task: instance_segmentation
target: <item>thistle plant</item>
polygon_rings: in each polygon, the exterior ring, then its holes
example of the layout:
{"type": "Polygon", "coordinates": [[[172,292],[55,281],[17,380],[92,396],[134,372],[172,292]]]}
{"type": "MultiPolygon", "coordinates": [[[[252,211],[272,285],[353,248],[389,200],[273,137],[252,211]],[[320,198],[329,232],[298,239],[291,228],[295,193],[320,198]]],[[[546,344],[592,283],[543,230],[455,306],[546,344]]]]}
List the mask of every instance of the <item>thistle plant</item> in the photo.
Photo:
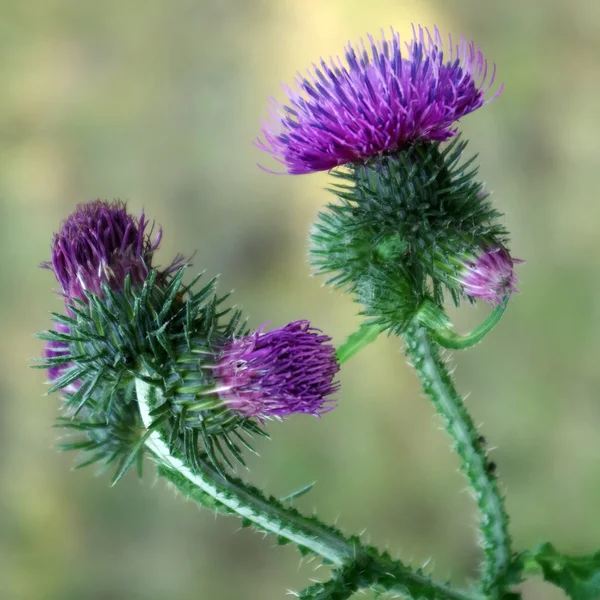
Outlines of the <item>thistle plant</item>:
{"type": "Polygon", "coordinates": [[[514,549],[497,470],[441,356],[444,349],[461,350],[475,346],[499,323],[518,284],[514,266],[522,262],[510,254],[508,233],[478,176],[476,158],[467,153],[467,142],[458,134],[457,121],[500,95],[502,87],[494,89],[495,69],[472,42],[444,40],[439,31],[414,27],[412,39],[404,43],[395,31],[346,48],[344,59],[322,60],[288,88],[285,103],[272,102],[271,115],[256,143],[293,175],[330,170],[333,199],[318,215],[310,237],[310,257],[316,275],[324,275],[326,283],[354,296],[364,323],[336,350],[327,335],[302,318],[277,329],[249,329],[239,310],[229,305],[229,295],[218,296],[215,279],[186,278],[190,266],[180,255],[164,269],[152,263],[162,235],[142,216],[134,218],[123,203],[98,201],[78,206],[53,237],[50,260],[42,265],[55,273],[65,310],[53,314],[54,327],[39,336],[46,344],[40,367],[47,370],[51,392],[59,392],[64,413],[58,424],[72,434],[62,448],[83,453],[79,466],[97,463],[113,468],[113,485],[134,465],[141,474],[144,455],[154,462],[157,474],[190,499],[215,512],[238,516],[244,525],[275,536],[278,544],[294,544],[302,555],[311,554],[331,566],[331,578],[297,593],[301,599],[344,599],[363,589],[409,598],[435,600],[520,599],[516,586],[529,574],[541,574],[576,600],[600,598],[600,553],[577,557],[560,554],[549,542],[531,550],[514,549]],[[274,499],[236,475],[258,437],[266,437],[270,419],[286,419],[297,413],[335,418],[335,404],[344,400],[336,378],[341,365],[382,333],[399,338],[424,390],[442,418],[478,507],[483,560],[479,579],[462,589],[434,580],[423,572],[312,516],[303,516],[285,500],[274,499]],[[488,302],[492,310],[481,324],[465,336],[455,333],[446,312],[447,303],[469,306],[478,301],[488,302]]]}

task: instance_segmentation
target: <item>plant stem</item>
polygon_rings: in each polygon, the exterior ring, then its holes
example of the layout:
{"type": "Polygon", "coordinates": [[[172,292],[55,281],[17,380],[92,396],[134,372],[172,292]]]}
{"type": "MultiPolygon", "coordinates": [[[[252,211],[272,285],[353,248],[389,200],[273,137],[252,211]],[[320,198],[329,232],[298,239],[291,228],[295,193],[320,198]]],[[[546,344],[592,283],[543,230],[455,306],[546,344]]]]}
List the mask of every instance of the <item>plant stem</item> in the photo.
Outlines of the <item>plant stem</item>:
{"type": "MultiPolygon", "coordinates": [[[[314,530],[312,525],[296,518],[290,519],[287,513],[284,520],[266,500],[259,499],[248,493],[246,489],[218,473],[210,463],[203,461],[201,472],[186,464],[182,458],[171,453],[160,431],[153,431],[145,443],[160,462],[182,476],[226,508],[244,518],[249,520],[262,529],[283,537],[300,546],[307,548],[335,564],[343,564],[354,549],[327,532],[318,529],[314,530]]],[[[160,404],[156,399],[159,393],[156,388],[139,379],[135,382],[141,416],[146,427],[150,426],[152,419],[149,414],[155,404],[160,404]]]]}
{"type": "MultiPolygon", "coordinates": [[[[361,582],[364,587],[372,586],[391,592],[405,595],[409,598],[432,600],[482,600],[480,595],[455,590],[446,585],[435,583],[425,576],[384,555],[380,555],[374,548],[363,546],[357,538],[346,539],[339,531],[322,523],[314,517],[305,517],[293,508],[284,506],[273,498],[267,498],[258,490],[237,479],[221,474],[207,461],[201,460],[197,469],[190,465],[180,456],[170,451],[164,435],[158,428],[147,436],[146,445],[159,463],[159,474],[164,476],[188,497],[198,500],[206,495],[213,499],[217,507],[222,507],[225,512],[234,513],[260,530],[277,535],[278,539],[291,542],[303,549],[315,553],[336,567],[347,567],[352,564],[358,564],[361,568],[361,582]]],[[[151,410],[162,403],[160,391],[139,378],[136,382],[137,398],[142,419],[147,429],[152,426],[151,410]]]]}
{"type": "Polygon", "coordinates": [[[447,329],[431,329],[431,335],[434,341],[445,348],[452,349],[466,349],[475,345],[481,341],[498,323],[501,319],[506,309],[508,302],[508,298],[506,298],[502,305],[496,307],[481,324],[465,335],[457,334],[447,329]]]}
{"type": "Polygon", "coordinates": [[[444,419],[446,428],[454,441],[455,449],[462,461],[461,467],[468,479],[481,513],[480,527],[482,534],[486,561],[484,566],[483,583],[484,592],[493,598],[500,598],[506,585],[507,574],[511,559],[511,543],[507,528],[508,520],[496,480],[486,456],[485,445],[454,386],[452,379],[440,358],[437,346],[431,339],[426,327],[414,323],[405,334],[408,355],[411,359],[414,367],[421,380],[424,390],[433,402],[437,411],[444,419]]]}

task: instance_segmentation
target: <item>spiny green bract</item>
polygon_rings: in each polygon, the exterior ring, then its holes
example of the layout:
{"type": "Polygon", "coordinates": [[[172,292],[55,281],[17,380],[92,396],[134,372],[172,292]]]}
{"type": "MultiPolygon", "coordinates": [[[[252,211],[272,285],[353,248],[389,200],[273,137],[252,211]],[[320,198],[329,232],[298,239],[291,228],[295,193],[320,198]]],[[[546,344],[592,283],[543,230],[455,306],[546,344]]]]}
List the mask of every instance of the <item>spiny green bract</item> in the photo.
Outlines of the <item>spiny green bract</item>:
{"type": "Polygon", "coordinates": [[[392,329],[402,330],[423,300],[429,297],[441,306],[446,289],[457,305],[462,291],[456,279],[461,257],[473,255],[485,244],[502,242],[506,236],[504,228],[495,221],[502,215],[491,206],[479,182],[475,180],[477,169],[473,164],[475,157],[461,163],[466,143],[457,139],[445,147],[438,143],[418,143],[404,151],[374,158],[363,164],[354,164],[346,170],[332,172],[341,181],[330,190],[340,199],[320,213],[312,234],[311,258],[317,274],[328,274],[327,283],[355,293],[357,300],[365,306],[365,313],[392,329]]]}
{"type": "Polygon", "coordinates": [[[108,386],[99,384],[82,407],[77,406],[73,401],[73,394],[63,393],[64,410],[71,417],[59,417],[55,427],[66,430],[67,434],[58,446],[62,451],[76,450],[82,452],[82,457],[75,468],[81,468],[94,463],[100,463],[106,467],[114,465],[117,472],[121,471],[128,460],[136,463],[138,474],[142,473],[143,450],[135,451],[142,436],[142,424],[135,398],[135,390],[133,385],[117,390],[111,390],[108,386]]]}
{"type": "MultiPolygon", "coordinates": [[[[71,352],[44,360],[42,367],[66,365],[65,373],[54,381],[50,393],[62,390],[71,383],[78,382],[79,387],[75,393],[62,393],[66,417],[58,424],[84,436],[61,445],[65,449],[79,449],[86,453],[80,466],[96,462],[117,465],[117,480],[133,462],[141,463],[146,431],[142,425],[135,396],[134,379],[144,379],[162,390],[166,402],[154,409],[151,430],[160,425],[170,432],[170,445],[188,453],[194,445],[194,455],[204,451],[217,466],[223,460],[232,467],[229,454],[243,463],[240,447],[228,437],[234,433],[238,442],[249,448],[248,442],[239,434],[264,434],[257,424],[239,417],[228,427],[224,427],[226,419],[217,409],[214,420],[211,406],[204,411],[196,399],[184,397],[181,392],[191,366],[180,360],[201,348],[207,353],[232,338],[245,332],[240,311],[221,307],[226,296],[216,296],[214,278],[197,291],[193,289],[200,275],[188,285],[182,284],[185,266],[171,276],[152,271],[141,289],[133,289],[128,278],[123,293],[117,293],[104,285],[103,298],[87,293],[88,302],[74,300],[71,316],[55,314],[53,320],[69,327],[69,334],[50,330],[38,335],[40,339],[67,343],[71,352]]],[[[207,386],[214,386],[214,381],[207,381],[207,386]]]]}

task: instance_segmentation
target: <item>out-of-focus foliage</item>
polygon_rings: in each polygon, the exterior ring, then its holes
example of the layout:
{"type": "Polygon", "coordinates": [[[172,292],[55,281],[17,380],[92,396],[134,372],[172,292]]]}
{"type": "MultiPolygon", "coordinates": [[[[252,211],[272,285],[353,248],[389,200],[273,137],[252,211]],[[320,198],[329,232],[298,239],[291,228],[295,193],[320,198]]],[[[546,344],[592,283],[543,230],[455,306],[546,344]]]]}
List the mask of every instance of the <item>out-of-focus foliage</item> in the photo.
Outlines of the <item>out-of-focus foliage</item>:
{"type": "MultiPolygon", "coordinates": [[[[47,256],[52,232],[75,203],[99,197],[128,199],[133,210],[155,217],[164,227],[164,242],[156,261],[167,265],[175,253],[198,250],[193,262],[210,275],[222,273],[221,292],[233,289],[255,327],[269,320],[274,327],[306,317],[341,341],[358,325],[352,300],[324,289],[306,265],[307,234],[319,207],[329,200],[326,174],[300,178],[270,176],[256,167],[256,163],[272,164],[252,146],[270,94],[316,58],[340,52],[346,41],[392,24],[406,33],[411,20],[473,38],[497,66],[506,90],[498,100],[464,119],[462,126],[471,150],[481,153],[481,172],[512,233],[512,253],[528,261],[518,268],[522,284],[501,325],[477,348],[455,357],[459,385],[494,451],[518,549],[549,539],[565,553],[590,553],[600,545],[600,447],[597,440],[600,427],[600,260],[598,256],[600,205],[597,200],[600,6],[588,0],[544,0],[489,2],[478,0],[327,0],[174,0],[170,2],[76,2],[72,0],[33,0],[0,3],[0,155],[0,250],[3,256],[0,432],[0,597],[12,600],[196,599],[283,598],[286,587],[303,585],[312,565],[300,568],[294,549],[279,549],[247,530],[235,533],[236,521],[197,511],[147,476],[141,484],[131,474],[111,490],[108,477],[70,471],[74,457],[55,452],[57,399],[43,397],[42,373],[28,369],[27,358],[42,351],[32,333],[48,328],[48,312],[62,307],[49,272],[35,268],[47,256]]],[[[252,480],[280,497],[316,479],[314,490],[294,503],[352,531],[368,528],[371,543],[389,546],[418,565],[433,555],[433,573],[462,581],[475,573],[480,556],[475,546],[475,510],[448,444],[394,340],[381,338],[343,368],[339,408],[319,420],[299,417],[269,427],[273,441],[260,443],[262,458],[251,461],[252,480]]],[[[526,585],[526,600],[562,598],[561,594],[537,582],[526,585]]],[[[463,307],[454,317],[459,328],[478,322],[488,309],[463,307]]]]}

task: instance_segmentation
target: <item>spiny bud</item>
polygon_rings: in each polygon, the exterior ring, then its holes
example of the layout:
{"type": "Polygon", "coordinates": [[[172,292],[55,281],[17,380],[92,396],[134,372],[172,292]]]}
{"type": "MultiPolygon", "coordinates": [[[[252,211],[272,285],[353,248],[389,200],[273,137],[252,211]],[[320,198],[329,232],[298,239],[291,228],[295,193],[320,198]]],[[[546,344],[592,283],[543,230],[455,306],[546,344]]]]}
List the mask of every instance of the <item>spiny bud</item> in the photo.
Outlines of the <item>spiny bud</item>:
{"type": "Polygon", "coordinates": [[[99,200],[85,204],[78,205],[75,210],[63,223],[53,239],[51,261],[42,265],[53,271],[59,283],[67,304],[71,304],[73,299],[86,300],[85,291],[102,296],[102,285],[106,284],[113,290],[122,290],[126,276],[130,274],[132,285],[141,285],[145,280],[151,267],[152,255],[160,243],[161,232],[160,228],[153,241],[151,238],[152,228],[146,233],[148,225],[143,213],[138,220],[129,214],[124,203],[119,201],[111,203],[99,200]]]}
{"type": "Polygon", "coordinates": [[[296,413],[319,415],[334,408],[330,397],[340,386],[332,380],[339,369],[331,339],[310,326],[309,321],[298,321],[265,333],[261,328],[252,334],[232,339],[213,349],[204,349],[196,343],[189,355],[181,355],[176,368],[177,373],[172,380],[171,393],[175,406],[185,406],[187,422],[193,427],[200,426],[208,435],[228,432],[248,417],[263,421],[271,417],[279,418],[296,413]]]}
{"type": "Polygon", "coordinates": [[[512,258],[509,252],[503,245],[482,249],[479,255],[472,260],[464,260],[458,282],[462,285],[465,295],[485,300],[492,306],[501,305],[506,297],[513,292],[519,292],[516,286],[518,280],[514,271],[514,265],[524,262],[524,260],[512,258]]]}
{"type": "Polygon", "coordinates": [[[264,334],[261,328],[253,334],[233,341],[223,348],[215,373],[220,383],[219,396],[230,409],[244,416],[257,418],[280,417],[295,413],[318,415],[333,408],[327,398],[338,389],[338,385],[331,382],[339,369],[333,346],[328,343],[331,339],[310,326],[309,321],[297,321],[264,334]]]}

